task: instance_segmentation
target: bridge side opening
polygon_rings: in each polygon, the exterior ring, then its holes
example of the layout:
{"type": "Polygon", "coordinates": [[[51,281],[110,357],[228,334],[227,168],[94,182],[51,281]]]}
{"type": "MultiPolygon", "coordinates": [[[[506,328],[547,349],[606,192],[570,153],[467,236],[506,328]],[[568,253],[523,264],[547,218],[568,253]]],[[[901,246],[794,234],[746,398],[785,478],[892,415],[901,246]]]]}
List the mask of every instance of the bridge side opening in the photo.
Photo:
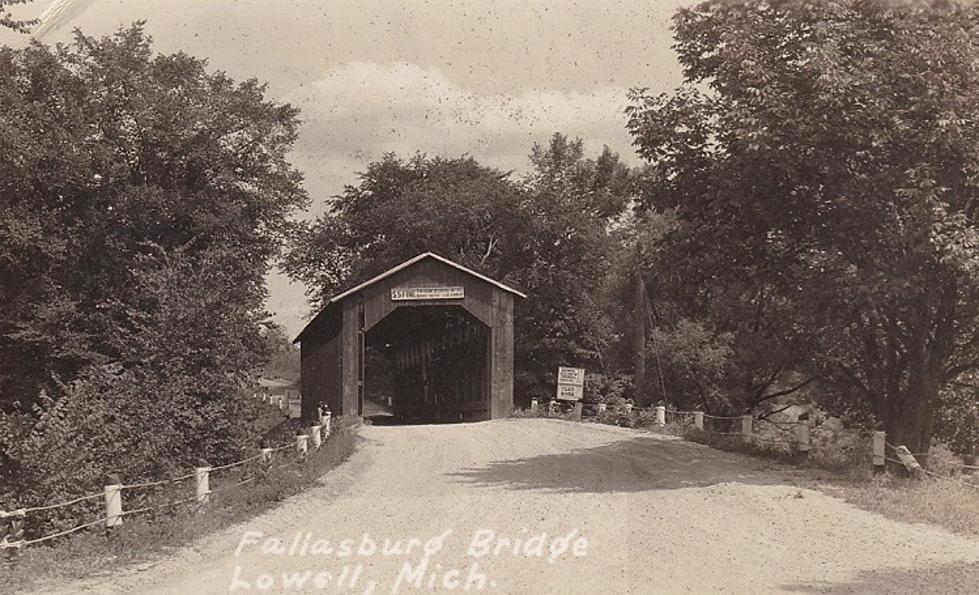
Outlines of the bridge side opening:
{"type": "Polygon", "coordinates": [[[460,306],[400,306],[367,331],[365,361],[365,414],[378,423],[424,423],[470,421],[489,419],[490,411],[488,362],[489,328],[460,306]]]}

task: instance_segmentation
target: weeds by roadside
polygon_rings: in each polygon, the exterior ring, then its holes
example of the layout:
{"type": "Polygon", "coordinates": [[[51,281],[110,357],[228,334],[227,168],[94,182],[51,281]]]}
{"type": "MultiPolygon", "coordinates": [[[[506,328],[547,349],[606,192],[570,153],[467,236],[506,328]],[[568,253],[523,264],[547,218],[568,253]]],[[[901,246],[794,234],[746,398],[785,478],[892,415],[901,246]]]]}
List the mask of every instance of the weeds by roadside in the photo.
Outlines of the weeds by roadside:
{"type": "MultiPolygon", "coordinates": [[[[102,531],[82,533],[54,542],[52,546],[26,548],[3,561],[4,588],[20,591],[40,581],[78,578],[90,575],[93,569],[108,570],[132,563],[147,561],[196,539],[236,523],[245,521],[271,508],[277,503],[313,484],[325,473],[347,459],[355,449],[357,443],[356,420],[347,418],[334,419],[333,433],[318,451],[311,452],[304,464],[278,463],[266,478],[258,478],[237,486],[249,470],[243,469],[226,475],[211,483],[212,497],[206,505],[183,505],[125,518],[125,524],[108,536],[102,531]]],[[[296,423],[287,423],[274,432],[294,436],[296,423]]],[[[285,456],[294,457],[294,453],[287,451],[285,456]]]]}
{"type": "Polygon", "coordinates": [[[866,510],[877,512],[889,518],[907,522],[923,522],[938,525],[957,533],[979,537],[979,491],[962,483],[954,478],[929,478],[922,480],[895,477],[886,473],[866,482],[836,485],[830,493],[866,510]]]}

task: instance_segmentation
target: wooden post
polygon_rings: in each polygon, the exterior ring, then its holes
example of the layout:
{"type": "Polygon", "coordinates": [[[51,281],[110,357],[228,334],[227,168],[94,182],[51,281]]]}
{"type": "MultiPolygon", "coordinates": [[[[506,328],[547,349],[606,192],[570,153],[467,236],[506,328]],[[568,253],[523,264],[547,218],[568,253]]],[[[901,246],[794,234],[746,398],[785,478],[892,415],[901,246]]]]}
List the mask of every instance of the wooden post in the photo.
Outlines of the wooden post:
{"type": "Polygon", "coordinates": [[[753,421],[751,415],[745,415],[741,417],[741,434],[746,438],[750,438],[753,428],[753,421]]]}
{"type": "Polygon", "coordinates": [[[873,459],[873,465],[876,471],[883,471],[886,467],[885,449],[886,439],[885,431],[875,431],[873,434],[872,453],[873,459]]]}
{"type": "Polygon", "coordinates": [[[271,472],[273,450],[269,445],[267,440],[263,439],[260,444],[259,471],[261,475],[266,476],[271,472]]]}
{"type": "Polygon", "coordinates": [[[210,467],[204,459],[199,459],[194,470],[195,478],[195,494],[198,504],[204,504],[208,502],[210,493],[209,484],[209,477],[210,467]]]}
{"type": "Polygon", "coordinates": [[[599,403],[598,406],[598,412],[601,413],[605,412],[607,408],[607,404],[605,403],[599,403]]]}
{"type": "Polygon", "coordinates": [[[656,424],[659,426],[665,426],[666,422],[666,418],[665,416],[666,410],[665,406],[660,405],[655,407],[656,417],[656,424]]]}
{"type": "Polygon", "coordinates": [[[699,430],[704,430],[704,412],[700,411],[694,411],[693,415],[694,423],[695,428],[699,430]]]}
{"type": "Polygon", "coordinates": [[[810,435],[810,428],[808,423],[799,423],[793,426],[793,429],[797,452],[808,456],[811,448],[810,435]]]}
{"type": "Polygon", "coordinates": [[[307,443],[309,437],[299,429],[296,435],[296,445],[297,457],[300,462],[305,462],[308,449],[307,443]]]}
{"type": "Polygon", "coordinates": [[[316,414],[316,422],[320,425],[322,425],[323,419],[323,410],[322,405],[317,405],[316,414]]]}
{"type": "Polygon", "coordinates": [[[309,427],[309,435],[310,441],[314,450],[320,449],[322,436],[321,431],[321,426],[314,424],[309,427]]]}
{"type": "Polygon", "coordinates": [[[897,447],[894,451],[898,458],[905,467],[909,474],[917,478],[921,478],[924,474],[924,470],[913,455],[906,446],[902,445],[897,447]]]}
{"type": "MultiPolygon", "coordinates": [[[[21,509],[10,518],[10,538],[12,543],[18,543],[23,540],[24,524],[24,520],[26,513],[21,509]]],[[[11,549],[12,557],[16,557],[19,553],[20,547],[11,549]]]]}
{"type": "Polygon", "coordinates": [[[576,401],[574,407],[574,417],[577,421],[581,421],[582,417],[583,405],[580,401],[576,401]]]}
{"type": "Polygon", "coordinates": [[[536,398],[532,398],[531,402],[530,409],[532,412],[536,412],[538,410],[539,404],[538,399],[536,398]]]}
{"type": "Polygon", "coordinates": [[[7,551],[8,557],[12,560],[18,556],[20,548],[20,543],[23,539],[23,520],[26,515],[26,511],[22,508],[17,510],[9,511],[0,510],[0,549],[4,549],[3,546],[8,545],[7,551]],[[5,519],[9,519],[9,523],[5,522],[5,519]]]}
{"type": "Polygon", "coordinates": [[[323,428],[324,438],[328,438],[331,432],[331,418],[332,414],[330,410],[327,409],[324,417],[323,424],[323,428]]]}
{"type": "Polygon", "coordinates": [[[106,515],[106,528],[109,529],[122,525],[123,521],[122,514],[123,510],[122,505],[122,483],[118,476],[119,475],[111,474],[106,476],[104,488],[104,496],[106,515]]]}

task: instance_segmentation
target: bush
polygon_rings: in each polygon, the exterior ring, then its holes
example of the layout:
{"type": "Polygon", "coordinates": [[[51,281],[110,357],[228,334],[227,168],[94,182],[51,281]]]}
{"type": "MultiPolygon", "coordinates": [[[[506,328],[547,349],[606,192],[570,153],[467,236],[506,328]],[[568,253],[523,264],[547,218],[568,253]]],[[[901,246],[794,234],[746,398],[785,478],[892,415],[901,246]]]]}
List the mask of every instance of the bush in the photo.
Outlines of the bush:
{"type": "MultiPolygon", "coordinates": [[[[91,369],[79,379],[63,387],[56,397],[46,397],[29,413],[0,414],[0,440],[5,446],[7,466],[0,494],[0,507],[23,507],[58,502],[101,491],[106,473],[117,473],[126,483],[160,479],[186,472],[201,457],[213,465],[228,463],[254,453],[264,429],[255,422],[267,414],[268,407],[237,392],[231,385],[220,392],[200,394],[197,380],[182,375],[164,381],[153,376],[107,367],[91,369]]],[[[30,534],[73,526],[76,509],[63,519],[55,515],[27,527],[30,534]]]]}
{"type": "Polygon", "coordinates": [[[627,401],[633,400],[635,395],[635,388],[632,376],[624,374],[586,374],[584,384],[584,400],[589,403],[604,403],[616,406],[621,406],[627,401]]]}

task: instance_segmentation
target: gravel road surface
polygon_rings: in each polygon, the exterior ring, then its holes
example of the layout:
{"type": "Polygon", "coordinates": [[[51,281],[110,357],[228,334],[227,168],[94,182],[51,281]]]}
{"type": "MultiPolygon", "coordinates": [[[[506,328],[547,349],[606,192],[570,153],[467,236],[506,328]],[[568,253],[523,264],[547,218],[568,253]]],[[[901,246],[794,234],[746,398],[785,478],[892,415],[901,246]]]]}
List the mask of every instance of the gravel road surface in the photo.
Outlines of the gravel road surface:
{"type": "Polygon", "coordinates": [[[362,446],[349,460],[310,489],[260,517],[211,536],[160,560],[69,585],[48,585],[49,592],[225,593],[406,592],[425,590],[506,593],[979,593],[979,540],[963,538],[936,527],[890,520],[809,488],[813,481],[800,471],[686,442],[615,427],[535,419],[513,419],[462,425],[364,426],[362,446]]]}

